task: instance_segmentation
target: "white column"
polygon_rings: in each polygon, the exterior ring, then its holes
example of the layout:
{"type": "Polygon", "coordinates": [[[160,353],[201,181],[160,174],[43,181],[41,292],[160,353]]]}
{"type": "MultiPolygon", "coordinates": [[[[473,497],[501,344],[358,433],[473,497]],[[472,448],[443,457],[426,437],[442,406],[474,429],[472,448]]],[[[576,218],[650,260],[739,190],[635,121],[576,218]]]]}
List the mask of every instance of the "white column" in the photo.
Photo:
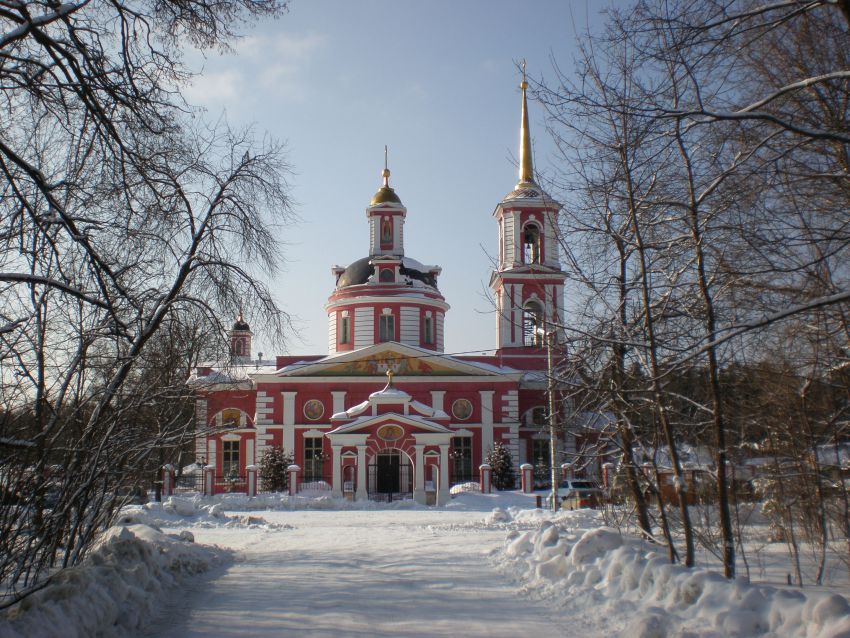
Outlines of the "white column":
{"type": "Polygon", "coordinates": [[[479,392],[480,396],[481,410],[481,430],[482,434],[481,441],[481,459],[485,459],[488,452],[493,445],[494,439],[494,424],[493,403],[495,391],[489,390],[483,390],[479,392]]]}
{"type": "Polygon", "coordinates": [[[342,497],[341,468],[341,446],[337,445],[331,445],[332,453],[332,497],[342,497]]]}
{"type": "Polygon", "coordinates": [[[247,479],[247,497],[255,497],[257,494],[257,471],[258,469],[256,465],[251,464],[246,467],[247,479]]]}
{"type": "Polygon", "coordinates": [[[424,466],[424,445],[418,444],[413,446],[415,451],[414,470],[414,501],[421,504],[425,504],[426,500],[424,488],[425,479],[424,466]]]}
{"type": "Polygon", "coordinates": [[[480,491],[484,494],[489,494],[492,492],[491,485],[491,473],[492,467],[488,464],[484,463],[479,466],[480,478],[480,491]]]}
{"type": "Polygon", "coordinates": [[[439,490],[437,496],[437,505],[445,505],[450,500],[449,483],[449,444],[440,444],[440,481],[439,490]]]}
{"type": "Polygon", "coordinates": [[[358,456],[357,465],[357,477],[356,500],[368,500],[367,483],[367,473],[366,450],[365,445],[357,445],[357,452],[358,456]]]}
{"type": "Polygon", "coordinates": [[[286,391],[281,393],[283,397],[283,449],[290,454],[294,453],[295,447],[295,399],[298,392],[292,391],[286,391]]]}
{"type": "Polygon", "coordinates": [[[513,345],[522,346],[523,344],[523,284],[516,283],[512,287],[512,292],[513,296],[512,303],[512,323],[515,328],[513,345]]]}
{"type": "Polygon", "coordinates": [[[331,391],[332,399],[332,414],[339,413],[345,411],[345,406],[344,402],[346,394],[346,391],[331,391]]]}
{"type": "Polygon", "coordinates": [[[432,403],[432,408],[436,410],[444,410],[444,399],[446,392],[433,390],[431,391],[432,403]]]}

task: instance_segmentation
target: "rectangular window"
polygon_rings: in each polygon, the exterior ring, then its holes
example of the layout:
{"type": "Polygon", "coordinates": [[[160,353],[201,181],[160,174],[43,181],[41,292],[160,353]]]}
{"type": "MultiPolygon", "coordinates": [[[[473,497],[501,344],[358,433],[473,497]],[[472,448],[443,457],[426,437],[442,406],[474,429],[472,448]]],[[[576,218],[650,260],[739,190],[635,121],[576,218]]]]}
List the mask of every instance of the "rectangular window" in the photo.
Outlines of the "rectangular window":
{"type": "Polygon", "coordinates": [[[345,344],[349,343],[350,339],[350,316],[342,316],[340,322],[340,344],[345,344]]]}
{"type": "Polygon", "coordinates": [[[312,482],[322,480],[323,474],[323,441],[322,437],[304,437],[304,476],[303,481],[308,482],[312,482]]]}
{"type": "Polygon", "coordinates": [[[472,437],[454,437],[452,440],[452,449],[450,455],[452,459],[452,484],[457,484],[473,481],[477,478],[473,475],[472,462],[472,437]]]}
{"type": "Polygon", "coordinates": [[[226,478],[229,477],[238,477],[240,469],[239,461],[240,461],[240,441],[222,441],[222,476],[226,478]]]}
{"type": "Polygon", "coordinates": [[[384,314],[380,316],[379,323],[379,341],[382,342],[395,341],[395,327],[394,316],[389,314],[384,314]]]}
{"type": "Polygon", "coordinates": [[[433,333],[433,320],[431,316],[425,316],[424,321],[424,344],[434,344],[433,333]]]}

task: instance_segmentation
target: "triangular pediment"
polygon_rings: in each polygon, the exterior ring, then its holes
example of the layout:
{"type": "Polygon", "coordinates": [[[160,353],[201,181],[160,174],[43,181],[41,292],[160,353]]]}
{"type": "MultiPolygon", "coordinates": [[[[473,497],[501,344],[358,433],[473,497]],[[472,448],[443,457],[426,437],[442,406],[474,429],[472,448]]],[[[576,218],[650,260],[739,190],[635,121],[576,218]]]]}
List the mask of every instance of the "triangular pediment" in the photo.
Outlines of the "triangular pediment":
{"type": "Polygon", "coordinates": [[[360,417],[348,423],[343,424],[328,433],[329,435],[340,434],[349,434],[367,431],[386,424],[398,424],[408,431],[428,433],[452,434],[452,430],[440,424],[422,417],[392,413],[380,415],[360,417]]]}
{"type": "Polygon", "coordinates": [[[480,363],[463,361],[425,349],[394,342],[387,342],[344,353],[329,356],[321,360],[292,365],[278,371],[276,376],[321,377],[371,376],[383,377],[390,368],[396,376],[500,376],[513,370],[502,371],[495,367],[480,363]]]}

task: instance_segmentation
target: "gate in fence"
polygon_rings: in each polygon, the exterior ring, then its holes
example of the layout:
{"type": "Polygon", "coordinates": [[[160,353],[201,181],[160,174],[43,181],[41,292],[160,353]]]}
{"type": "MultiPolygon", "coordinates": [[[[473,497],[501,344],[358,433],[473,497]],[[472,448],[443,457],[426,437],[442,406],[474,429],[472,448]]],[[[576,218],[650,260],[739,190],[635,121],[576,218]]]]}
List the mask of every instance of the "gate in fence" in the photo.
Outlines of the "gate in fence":
{"type": "Polygon", "coordinates": [[[368,465],[368,495],[371,500],[393,502],[391,501],[413,498],[412,465],[402,463],[402,456],[398,451],[380,452],[375,458],[375,462],[368,465]]]}

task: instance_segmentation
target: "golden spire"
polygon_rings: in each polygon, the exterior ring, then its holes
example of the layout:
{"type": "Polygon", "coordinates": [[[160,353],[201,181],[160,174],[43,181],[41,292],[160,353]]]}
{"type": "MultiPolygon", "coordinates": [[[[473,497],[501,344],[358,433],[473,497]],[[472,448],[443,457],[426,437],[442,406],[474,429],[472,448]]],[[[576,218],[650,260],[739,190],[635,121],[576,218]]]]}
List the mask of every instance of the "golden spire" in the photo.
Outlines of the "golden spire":
{"type": "Polygon", "coordinates": [[[388,182],[390,174],[388,167],[388,149],[386,144],[385,147],[385,165],[383,171],[382,170],[383,186],[385,188],[389,188],[389,184],[388,182]]]}
{"type": "Polygon", "coordinates": [[[522,91],[520,155],[519,180],[520,183],[534,183],[534,176],[529,124],[528,119],[528,114],[526,92],[528,85],[525,72],[526,64],[524,59],[521,66],[522,72],[522,80],[520,86],[522,91]]]}
{"type": "Polygon", "coordinates": [[[386,375],[388,379],[387,385],[385,389],[389,389],[392,388],[393,378],[393,373],[392,368],[388,367],[386,374],[386,375]]]}
{"type": "Polygon", "coordinates": [[[382,186],[373,197],[369,206],[385,203],[394,203],[401,204],[401,201],[398,196],[389,185],[390,170],[388,168],[388,152],[386,144],[385,147],[385,166],[381,173],[383,180],[382,186]]]}

